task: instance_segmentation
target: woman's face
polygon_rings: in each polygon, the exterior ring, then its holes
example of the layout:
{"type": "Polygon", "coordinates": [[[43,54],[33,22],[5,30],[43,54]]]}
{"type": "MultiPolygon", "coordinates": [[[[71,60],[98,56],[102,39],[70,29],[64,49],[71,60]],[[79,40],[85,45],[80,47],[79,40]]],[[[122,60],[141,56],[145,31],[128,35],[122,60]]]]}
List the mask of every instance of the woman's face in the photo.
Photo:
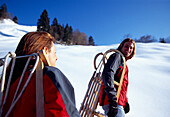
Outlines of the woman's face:
{"type": "Polygon", "coordinates": [[[134,44],[131,42],[125,42],[121,50],[125,57],[126,58],[128,58],[132,53],[134,48],[134,44]]]}
{"type": "Polygon", "coordinates": [[[56,50],[53,42],[52,44],[51,51],[48,50],[47,52],[47,56],[51,65],[51,66],[55,67],[55,62],[57,61],[56,50]]]}

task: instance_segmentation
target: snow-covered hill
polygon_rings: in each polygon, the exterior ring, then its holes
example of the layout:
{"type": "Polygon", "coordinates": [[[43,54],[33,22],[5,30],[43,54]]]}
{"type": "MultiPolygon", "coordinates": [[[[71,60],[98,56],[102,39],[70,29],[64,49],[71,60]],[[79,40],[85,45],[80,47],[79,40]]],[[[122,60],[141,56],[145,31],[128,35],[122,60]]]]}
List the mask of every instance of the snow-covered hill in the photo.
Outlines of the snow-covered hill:
{"type": "Polygon", "coordinates": [[[6,54],[6,51],[14,51],[19,41],[23,35],[27,33],[32,31],[36,31],[36,26],[27,26],[19,25],[15,23],[9,19],[5,19],[7,20],[0,20],[0,49],[1,47],[0,52],[0,57],[2,54],[3,56],[5,52],[6,54]]]}
{"type": "MultiPolygon", "coordinates": [[[[127,62],[129,69],[129,82],[128,97],[131,109],[127,116],[128,117],[169,117],[170,115],[169,107],[170,103],[170,48],[170,44],[154,43],[146,43],[148,44],[137,43],[136,53],[135,57],[127,62]]],[[[111,48],[117,48],[118,44],[103,46],[71,46],[55,45],[57,52],[58,61],[56,62],[56,66],[66,75],[72,84],[75,90],[77,108],[79,109],[80,105],[83,100],[85,93],[87,89],[88,83],[94,71],[93,66],[93,60],[95,55],[99,52],[104,52],[111,48]]],[[[4,22],[0,22],[0,58],[5,56],[8,51],[14,51],[20,39],[25,33],[36,30],[36,26],[26,26],[15,24],[9,20],[5,20],[4,22]]],[[[102,112],[101,108],[98,109],[102,112]]]]}

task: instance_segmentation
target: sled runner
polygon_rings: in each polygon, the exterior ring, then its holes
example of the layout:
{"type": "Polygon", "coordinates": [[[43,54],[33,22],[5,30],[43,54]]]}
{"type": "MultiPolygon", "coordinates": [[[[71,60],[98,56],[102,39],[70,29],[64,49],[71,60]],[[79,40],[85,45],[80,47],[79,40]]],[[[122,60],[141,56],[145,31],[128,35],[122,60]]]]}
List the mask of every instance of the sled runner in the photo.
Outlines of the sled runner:
{"type": "MultiPolygon", "coordinates": [[[[95,70],[89,83],[88,88],[82,103],[80,108],[79,112],[81,116],[82,117],[92,117],[96,116],[101,117],[105,117],[105,115],[99,112],[96,112],[97,106],[98,106],[98,102],[99,94],[101,89],[102,83],[102,72],[105,64],[108,59],[108,58],[110,54],[115,52],[119,53],[122,57],[124,62],[125,63],[125,59],[122,53],[115,49],[111,49],[103,53],[99,53],[95,56],[94,61],[94,68],[95,70]],[[98,60],[99,56],[101,57],[99,63],[98,61],[98,65],[96,67],[97,58],[98,60]]],[[[118,86],[117,95],[117,102],[119,97],[119,96],[123,80],[124,76],[125,69],[126,65],[124,64],[123,69],[121,76],[120,81],[119,83],[115,81],[114,80],[114,84],[118,86]]]]}
{"type": "Polygon", "coordinates": [[[8,117],[11,111],[15,105],[22,95],[30,80],[34,72],[36,71],[36,116],[39,117],[43,117],[45,116],[44,109],[44,102],[43,85],[43,67],[46,66],[50,66],[48,59],[45,57],[44,52],[42,49],[39,53],[35,53],[30,55],[20,56],[16,56],[16,54],[11,52],[10,52],[3,58],[0,59],[4,59],[4,63],[2,72],[0,82],[0,106],[1,104],[0,111],[0,117],[2,116],[3,112],[3,108],[6,102],[7,97],[9,92],[10,84],[12,77],[13,72],[16,60],[17,59],[23,59],[27,58],[27,61],[24,68],[19,81],[18,85],[16,89],[15,94],[13,98],[13,100],[9,109],[5,116],[6,117],[8,117]],[[19,91],[21,84],[22,81],[25,73],[27,69],[29,64],[32,59],[36,60],[35,61],[35,63],[30,73],[28,78],[23,87],[21,90],[20,94],[19,91]],[[12,65],[10,71],[8,82],[6,88],[5,92],[4,89],[4,88],[6,77],[7,62],[9,59],[10,57],[12,61],[12,65]]]}

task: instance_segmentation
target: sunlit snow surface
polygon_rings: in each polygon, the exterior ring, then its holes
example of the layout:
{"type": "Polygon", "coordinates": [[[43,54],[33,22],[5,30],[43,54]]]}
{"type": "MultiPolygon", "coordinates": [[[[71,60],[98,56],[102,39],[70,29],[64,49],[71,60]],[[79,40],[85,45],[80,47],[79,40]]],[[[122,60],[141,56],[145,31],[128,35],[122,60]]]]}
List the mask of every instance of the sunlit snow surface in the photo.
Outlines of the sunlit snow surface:
{"type": "MultiPolygon", "coordinates": [[[[154,43],[149,43],[145,44],[141,43],[136,43],[136,53],[135,57],[128,61],[127,62],[129,70],[129,80],[128,97],[130,105],[130,112],[125,116],[130,117],[169,117],[170,113],[169,109],[170,101],[170,44],[154,43]]],[[[87,89],[88,83],[94,71],[93,63],[95,55],[100,52],[104,52],[109,49],[114,48],[115,50],[118,46],[118,43],[113,45],[101,46],[73,46],[55,45],[57,52],[56,52],[58,59],[56,63],[56,67],[58,67],[68,78],[72,84],[75,90],[76,102],[77,107],[79,111],[79,109],[82,102],[87,89]]],[[[9,20],[0,21],[0,58],[6,56],[7,52],[12,51],[14,52],[17,45],[22,36],[28,32],[36,31],[36,26],[25,26],[16,24],[9,20]]],[[[101,112],[103,112],[101,108],[97,108],[101,112]]]]}

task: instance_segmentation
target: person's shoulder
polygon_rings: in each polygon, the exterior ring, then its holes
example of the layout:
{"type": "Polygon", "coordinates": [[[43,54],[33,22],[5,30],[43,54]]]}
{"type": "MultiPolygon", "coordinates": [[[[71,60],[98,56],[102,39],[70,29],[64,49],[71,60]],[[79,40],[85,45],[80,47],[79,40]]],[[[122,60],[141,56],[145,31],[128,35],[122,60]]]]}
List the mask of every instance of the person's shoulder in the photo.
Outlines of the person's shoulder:
{"type": "Polygon", "coordinates": [[[45,66],[44,69],[45,72],[61,72],[57,67],[47,66],[45,66]]]}
{"type": "Polygon", "coordinates": [[[57,77],[55,76],[60,77],[65,77],[65,75],[61,72],[62,71],[58,69],[58,68],[50,66],[45,66],[43,71],[44,73],[45,74],[46,74],[51,77],[57,77]]]}
{"type": "Polygon", "coordinates": [[[112,56],[111,54],[109,58],[110,60],[111,61],[119,61],[122,65],[123,63],[123,58],[121,54],[117,52],[113,53],[112,56]]]}
{"type": "Polygon", "coordinates": [[[116,52],[112,54],[116,56],[121,56],[120,53],[116,52]]]}
{"type": "Polygon", "coordinates": [[[69,80],[68,79],[58,68],[49,66],[45,66],[44,69],[44,71],[43,71],[45,75],[49,77],[55,85],[57,88],[59,85],[64,89],[63,85],[64,86],[66,86],[70,88],[71,89],[72,88],[73,90],[73,88],[69,80]]]}
{"type": "Polygon", "coordinates": [[[121,57],[120,53],[116,52],[110,55],[111,58],[118,58],[116,59],[120,58],[121,58],[121,57]]]}

